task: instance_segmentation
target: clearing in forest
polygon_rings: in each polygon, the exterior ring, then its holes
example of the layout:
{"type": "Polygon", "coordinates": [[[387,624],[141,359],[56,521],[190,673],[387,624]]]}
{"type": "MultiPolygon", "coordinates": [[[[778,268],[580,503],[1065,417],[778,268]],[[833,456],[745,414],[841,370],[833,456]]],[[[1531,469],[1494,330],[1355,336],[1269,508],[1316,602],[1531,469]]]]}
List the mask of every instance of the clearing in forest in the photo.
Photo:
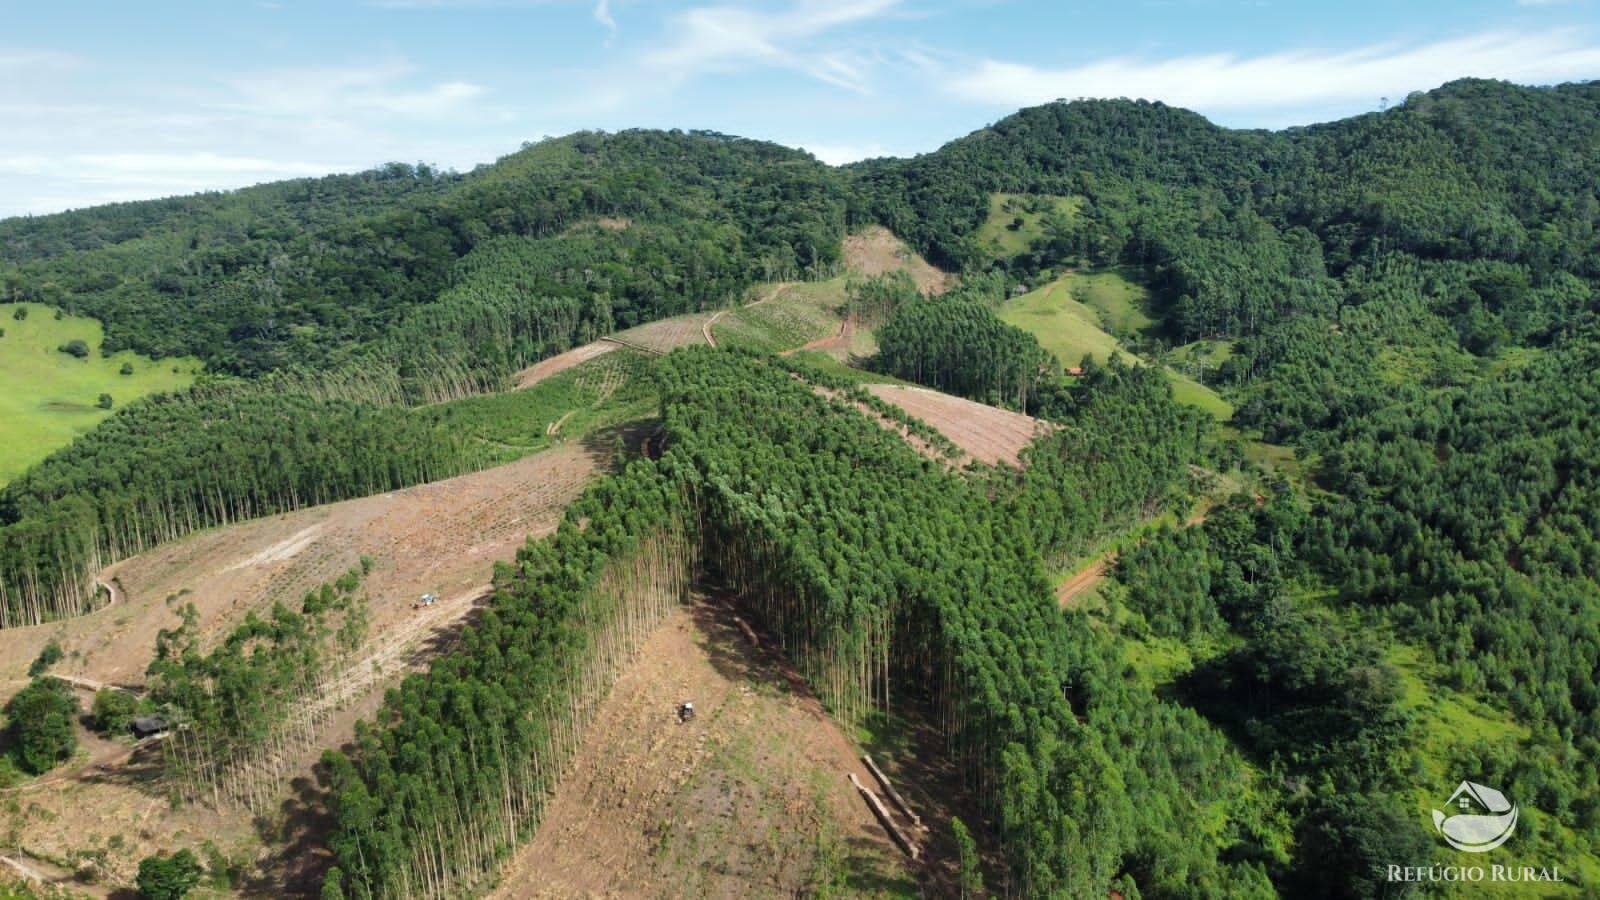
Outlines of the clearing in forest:
{"type": "Polygon", "coordinates": [[[838,334],[843,320],[842,312],[847,302],[845,276],[818,282],[783,283],[771,286],[756,302],[726,311],[718,317],[712,326],[717,345],[747,349],[764,353],[795,350],[815,341],[825,340],[838,334]]]}
{"type": "Polygon", "coordinates": [[[534,839],[504,866],[496,898],[651,897],[745,898],[750,897],[916,895],[917,882],[910,863],[891,842],[847,777],[849,772],[877,790],[854,745],[840,731],[796,674],[766,649],[753,646],[723,603],[698,596],[690,608],[674,611],[645,642],[635,662],[624,671],[588,729],[570,770],[562,777],[534,839]],[[696,717],[680,725],[674,711],[684,699],[694,702],[696,717]]]}
{"type": "Polygon", "coordinates": [[[5,422],[5,440],[0,441],[0,485],[16,477],[28,467],[89,430],[120,407],[149,394],[179,389],[193,382],[202,365],[193,358],[152,360],[128,350],[102,356],[103,327],[92,318],[62,315],[53,307],[32,303],[0,304],[0,421],[5,422]],[[81,356],[60,349],[79,341],[81,356]],[[99,405],[102,393],[111,397],[111,409],[99,405]]]}
{"type": "MultiPolygon", "coordinates": [[[[1113,272],[1070,273],[1005,303],[1000,310],[1000,319],[1029,332],[1067,368],[1078,366],[1086,355],[1101,363],[1118,354],[1127,362],[1143,365],[1148,363],[1122,346],[1121,342],[1107,328],[1131,335],[1149,327],[1152,321],[1143,310],[1143,290],[1113,272]]],[[[1232,417],[1232,405],[1210,388],[1167,366],[1161,369],[1173,387],[1177,401],[1200,408],[1221,422],[1232,417]]]]}
{"type": "MultiPolygon", "coordinates": [[[[486,591],[496,560],[511,559],[527,537],[553,531],[567,507],[610,461],[611,435],[598,434],[492,469],[393,492],[209,530],[164,545],[111,567],[101,578],[116,588],[113,604],[83,617],[33,627],[0,629],[0,702],[27,683],[25,670],[48,640],[57,640],[66,654],[51,672],[114,684],[142,685],[159,629],[179,627],[178,609],[194,602],[208,647],[252,611],[265,615],[276,601],[298,610],[302,595],[370,558],[372,569],[357,591],[369,597],[367,638],[344,673],[330,680],[324,701],[340,709],[316,734],[316,747],[338,746],[350,738],[355,721],[374,712],[384,693],[405,672],[418,670],[449,643],[486,591]],[[439,602],[419,610],[412,607],[422,593],[437,593],[439,602]]],[[[204,804],[174,805],[161,773],[159,747],[150,747],[106,772],[97,769],[19,794],[19,802],[0,811],[0,834],[21,834],[27,850],[51,859],[75,859],[87,853],[97,860],[102,884],[131,884],[140,857],[212,839],[224,853],[254,864],[262,841],[248,811],[238,808],[212,809],[204,804]]],[[[318,750],[312,749],[290,767],[309,778],[318,750]]],[[[62,770],[85,765],[98,745],[90,743],[62,770]]]]}
{"type": "Polygon", "coordinates": [[[1068,223],[1077,217],[1085,198],[1030,194],[995,193],[990,195],[988,215],[976,234],[977,244],[995,258],[1006,259],[1027,252],[1035,242],[1048,237],[1047,220],[1054,217],[1068,223]]]}
{"type": "Polygon", "coordinates": [[[611,334],[600,340],[664,355],[677,347],[705,344],[705,327],[717,313],[692,313],[660,320],[611,334]]]}
{"type": "Polygon", "coordinates": [[[906,271],[924,295],[934,295],[942,293],[954,285],[954,276],[934,267],[886,228],[874,225],[846,237],[841,251],[847,270],[856,275],[870,277],[893,271],[906,271]]]}
{"type": "Polygon", "coordinates": [[[546,379],[600,356],[620,348],[620,344],[604,341],[595,341],[545,359],[524,369],[516,375],[513,382],[517,390],[531,387],[546,379]]]}
{"type": "Polygon", "coordinates": [[[990,465],[1005,464],[1020,467],[1020,453],[1025,447],[1051,427],[1046,421],[922,387],[887,384],[871,384],[866,388],[878,398],[895,405],[934,428],[975,459],[990,465]]]}

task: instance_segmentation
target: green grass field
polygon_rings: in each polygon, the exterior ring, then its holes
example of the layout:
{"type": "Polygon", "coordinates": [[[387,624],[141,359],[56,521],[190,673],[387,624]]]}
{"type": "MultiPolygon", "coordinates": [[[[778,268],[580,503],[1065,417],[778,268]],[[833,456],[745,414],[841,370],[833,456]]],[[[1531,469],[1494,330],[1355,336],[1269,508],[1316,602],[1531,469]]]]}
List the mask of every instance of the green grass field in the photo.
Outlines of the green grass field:
{"type": "Polygon", "coordinates": [[[1087,354],[1102,363],[1118,352],[1130,360],[1135,358],[1121,347],[1117,339],[1101,328],[1098,313],[1072,296],[1072,287],[1078,275],[1068,275],[1007,302],[999,311],[1001,319],[1034,334],[1044,348],[1056,356],[1067,367],[1076,367],[1087,354]]]}
{"type": "Polygon", "coordinates": [[[1157,323],[1146,312],[1148,293],[1144,287],[1127,279],[1116,271],[1073,272],[1063,277],[1072,297],[1097,314],[1099,325],[1109,333],[1122,338],[1146,331],[1157,323]]]}
{"type": "Polygon", "coordinates": [[[56,309],[38,304],[0,304],[0,397],[0,421],[4,421],[6,439],[0,442],[0,483],[7,482],[40,460],[92,428],[113,412],[96,405],[101,394],[110,394],[115,409],[151,393],[178,389],[192,383],[202,366],[193,358],[150,360],[128,350],[105,357],[99,352],[104,330],[97,320],[73,316],[56,317],[56,309]],[[74,339],[84,340],[92,352],[81,360],[57,349],[74,339]],[[19,308],[27,309],[26,319],[13,318],[19,308]],[[125,364],[133,369],[130,375],[119,374],[125,364]]]}
{"type": "Polygon", "coordinates": [[[998,193],[991,195],[988,216],[976,234],[979,245],[998,258],[1009,258],[1027,251],[1033,241],[1045,235],[1044,220],[1047,213],[1054,212],[1070,219],[1075,216],[1083,201],[1082,197],[1058,197],[1038,195],[998,193]],[[1017,219],[1021,219],[1021,224],[1014,228],[1017,219]]]}
{"type": "MultiPolygon", "coordinates": [[[[1448,687],[1441,667],[1427,651],[1408,644],[1394,643],[1384,660],[1400,674],[1402,695],[1399,705],[1413,719],[1413,732],[1423,738],[1415,751],[1419,763],[1412,792],[1419,827],[1429,827],[1432,808],[1440,808],[1459,782],[1480,773],[1460,771],[1459,760],[1489,753],[1510,759],[1540,741],[1529,728],[1506,711],[1498,709],[1469,694],[1448,687]]],[[[1519,885],[1506,883],[1473,885],[1473,891],[1447,892],[1448,896],[1534,897],[1584,897],[1578,885],[1593,885],[1600,877],[1600,858],[1586,841],[1536,805],[1531,797],[1514,797],[1527,815],[1530,827],[1519,825],[1517,837],[1495,852],[1488,862],[1509,867],[1560,867],[1565,884],[1519,885]]]]}
{"type": "MultiPolygon", "coordinates": [[[[1144,361],[1121,346],[1117,338],[1102,326],[1109,318],[1122,323],[1128,334],[1153,324],[1142,308],[1144,291],[1115,272],[1071,273],[1006,303],[1000,310],[1001,319],[1033,334],[1045,349],[1053,354],[1067,367],[1077,366],[1086,355],[1101,363],[1119,353],[1127,360],[1144,365],[1144,361]]],[[[1200,408],[1221,422],[1233,417],[1233,406],[1207,386],[1171,368],[1162,367],[1179,401],[1200,408]]]]}

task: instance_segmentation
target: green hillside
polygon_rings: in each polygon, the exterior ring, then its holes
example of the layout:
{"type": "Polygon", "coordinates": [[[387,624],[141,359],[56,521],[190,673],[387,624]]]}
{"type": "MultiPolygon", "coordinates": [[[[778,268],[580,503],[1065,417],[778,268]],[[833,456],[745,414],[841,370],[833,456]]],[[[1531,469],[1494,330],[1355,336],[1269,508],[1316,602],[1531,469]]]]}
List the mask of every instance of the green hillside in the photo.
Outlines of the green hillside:
{"type": "Polygon", "coordinates": [[[1075,298],[1073,289],[1079,276],[1067,275],[1005,303],[1000,312],[1002,320],[1035,334],[1044,348],[1057,356],[1066,367],[1078,366],[1086,355],[1102,363],[1114,355],[1125,352],[1117,340],[1101,328],[1099,314],[1075,298]]]}
{"type": "MultiPolygon", "coordinates": [[[[1548,896],[1586,896],[1600,870],[1600,388],[1600,127],[1600,82],[1538,88],[1464,79],[1366,116],[1279,132],[1226,130],[1189,111],[1142,101],[1056,102],[1024,110],[922,156],[829,168],[797,150],[705,132],[583,133],[540,143],[465,176],[408,168],[0,223],[0,296],[99,319],[106,347],[219,373],[200,387],[131,407],[102,380],[119,410],[0,490],[0,622],[29,625],[81,611],[97,565],[199,527],[417,483],[503,460],[556,439],[561,404],[584,406],[573,428],[653,413],[668,439],[660,461],[638,460],[587,496],[560,531],[504,568],[494,608],[427,677],[410,678],[353,748],[327,759],[330,895],[467,894],[530,829],[629,633],[695,572],[709,573],[848,726],[928,737],[918,748],[976,842],[986,883],[1019,896],[1393,897],[1386,865],[1462,864],[1427,816],[1465,778],[1496,787],[1528,811],[1505,857],[1572,875],[1548,896]],[[772,353],[827,334],[840,296],[873,322],[877,370],[1046,419],[1023,470],[945,472],[859,412],[874,407],[846,371],[772,353]],[[602,335],[666,320],[665,329],[708,324],[726,347],[608,360],[526,397],[504,392],[521,367],[602,335]],[[963,280],[961,288],[931,299],[897,277],[840,284],[845,231],[876,223],[963,280]],[[1062,613],[1042,574],[1115,542],[1124,547],[1098,603],[1062,613]],[[1190,525],[1133,534],[1141,522],[1184,521],[1206,483],[1240,485],[1190,525]],[[799,282],[764,305],[735,308],[775,282],[799,282]]],[[[58,333],[20,356],[119,383],[122,377],[47,349],[58,333]]]]}
{"type": "MultiPolygon", "coordinates": [[[[1120,333],[1136,335],[1154,323],[1142,310],[1143,290],[1114,272],[1088,274],[1072,273],[1006,302],[999,311],[1001,320],[1030,332],[1068,368],[1079,366],[1086,356],[1102,364],[1118,354],[1128,361],[1145,364],[1138,356],[1127,349],[1105,327],[1112,326],[1120,333]]],[[[1163,369],[1179,401],[1202,409],[1221,422],[1230,419],[1234,410],[1229,402],[1196,379],[1171,368],[1163,369]]]]}
{"type": "Polygon", "coordinates": [[[0,447],[0,484],[14,478],[29,466],[88,431],[118,408],[149,394],[180,389],[193,382],[200,368],[197,360],[182,358],[153,361],[130,351],[101,355],[102,329],[96,320],[75,316],[57,317],[57,310],[36,304],[0,304],[0,409],[0,420],[5,421],[7,439],[0,447]],[[88,354],[80,358],[59,349],[74,341],[82,341],[88,354]],[[101,395],[110,395],[111,407],[101,405],[101,395]]]}
{"type": "Polygon", "coordinates": [[[1026,252],[1037,243],[1048,239],[1051,233],[1071,221],[1078,211],[1082,198],[1037,196],[1024,194],[996,193],[990,197],[988,215],[977,233],[977,241],[987,252],[998,258],[1014,257],[1026,252]]]}

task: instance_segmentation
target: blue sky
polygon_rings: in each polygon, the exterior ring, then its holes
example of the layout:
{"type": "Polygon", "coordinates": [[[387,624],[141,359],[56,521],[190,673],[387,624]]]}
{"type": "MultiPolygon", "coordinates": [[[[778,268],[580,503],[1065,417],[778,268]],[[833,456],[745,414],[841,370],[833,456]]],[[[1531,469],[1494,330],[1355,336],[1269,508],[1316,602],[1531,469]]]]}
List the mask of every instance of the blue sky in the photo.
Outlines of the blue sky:
{"type": "Polygon", "coordinates": [[[1226,126],[1279,128],[1361,113],[1465,75],[1537,84],[1600,78],[1600,0],[1477,0],[1310,3],[1281,0],[780,0],[718,3],[713,0],[108,0],[3,1],[0,11],[0,217],[373,167],[386,161],[424,162],[465,171],[539,139],[580,129],[705,128],[804,147],[828,162],[925,152],[1025,106],[1060,97],[1145,97],[1191,108],[1226,126]]]}

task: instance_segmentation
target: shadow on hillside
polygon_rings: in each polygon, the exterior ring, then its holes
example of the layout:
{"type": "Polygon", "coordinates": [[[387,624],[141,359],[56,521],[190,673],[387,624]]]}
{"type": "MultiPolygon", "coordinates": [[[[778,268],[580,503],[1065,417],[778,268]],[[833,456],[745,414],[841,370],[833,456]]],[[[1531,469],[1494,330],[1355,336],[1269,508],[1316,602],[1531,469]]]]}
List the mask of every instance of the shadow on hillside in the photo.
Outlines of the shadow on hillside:
{"type": "MultiPolygon", "coordinates": [[[[255,824],[259,837],[270,846],[279,848],[273,856],[261,864],[260,875],[240,886],[240,896],[251,898],[320,897],[323,878],[332,864],[331,854],[326,850],[327,837],[332,827],[332,816],[327,804],[327,772],[319,762],[313,767],[314,777],[297,777],[291,783],[290,796],[281,803],[277,817],[257,817],[255,824]]],[[[345,753],[354,752],[354,745],[347,744],[340,748],[345,753]]]]}
{"type": "Polygon", "coordinates": [[[798,671],[782,653],[777,644],[770,636],[761,632],[733,594],[721,589],[701,585],[692,589],[689,612],[704,639],[703,647],[714,669],[724,678],[791,694],[816,705],[817,711],[822,712],[821,704],[798,671]],[[757,637],[754,645],[739,621],[744,622],[757,637]]]}
{"type": "Polygon", "coordinates": [[[458,648],[463,634],[467,628],[476,626],[482,619],[486,609],[493,605],[494,593],[492,589],[474,598],[468,611],[451,621],[442,623],[431,630],[407,656],[406,662],[409,667],[425,667],[435,659],[458,648]]]}
{"type": "Polygon", "coordinates": [[[625,462],[643,455],[659,456],[660,436],[662,425],[660,418],[650,417],[595,430],[580,437],[578,444],[598,469],[618,471],[625,462]]]}
{"type": "MultiPolygon", "coordinates": [[[[926,700],[902,693],[897,715],[871,714],[865,724],[868,752],[920,817],[926,829],[912,835],[923,847],[922,865],[911,865],[920,883],[914,887],[924,896],[958,896],[957,850],[949,822],[955,815],[980,834],[991,827],[974,804],[956,765],[950,759],[946,741],[926,717],[926,700]]],[[[690,611],[705,638],[704,648],[720,675],[792,694],[819,715],[831,717],[799,671],[769,634],[765,633],[737,595],[725,588],[698,584],[690,611]],[[753,646],[740,620],[754,632],[759,645],[753,646]]],[[[842,861],[846,885],[855,893],[904,895],[909,885],[885,878],[873,863],[870,841],[854,837],[842,861]]],[[[983,862],[985,878],[991,884],[1000,884],[1003,865],[1000,856],[990,855],[983,862]]],[[[882,795],[878,785],[868,785],[882,795]]]]}
{"type": "Polygon", "coordinates": [[[133,789],[152,797],[167,799],[173,790],[172,784],[166,776],[161,739],[150,739],[131,748],[127,758],[91,767],[78,774],[74,780],[84,784],[113,785],[133,789]]]}

